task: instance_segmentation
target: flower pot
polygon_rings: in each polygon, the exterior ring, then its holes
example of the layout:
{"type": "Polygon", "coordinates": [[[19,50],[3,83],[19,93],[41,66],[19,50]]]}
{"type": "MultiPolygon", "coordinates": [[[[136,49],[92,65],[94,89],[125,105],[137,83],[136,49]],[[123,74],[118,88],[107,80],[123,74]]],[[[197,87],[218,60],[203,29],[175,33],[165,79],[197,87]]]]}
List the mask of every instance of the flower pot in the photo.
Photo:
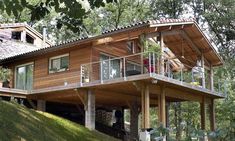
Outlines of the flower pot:
{"type": "Polygon", "coordinates": [[[84,79],[84,83],[88,83],[89,82],[89,78],[85,78],[87,79],[84,79]]]}

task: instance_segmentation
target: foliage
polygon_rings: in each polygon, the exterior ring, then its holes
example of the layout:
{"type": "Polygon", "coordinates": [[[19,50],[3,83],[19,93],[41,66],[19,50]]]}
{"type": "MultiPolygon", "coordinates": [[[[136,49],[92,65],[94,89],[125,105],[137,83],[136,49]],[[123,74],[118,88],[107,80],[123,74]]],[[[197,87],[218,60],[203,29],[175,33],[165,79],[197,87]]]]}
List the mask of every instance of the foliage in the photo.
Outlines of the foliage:
{"type": "Polygon", "coordinates": [[[11,70],[9,69],[4,68],[0,68],[0,81],[4,81],[3,82],[10,79],[11,75],[11,70]]]}
{"type": "MultiPolygon", "coordinates": [[[[61,29],[62,25],[64,25],[68,26],[67,27],[75,32],[79,32],[79,27],[82,23],[83,19],[90,11],[92,9],[106,5],[105,4],[105,2],[101,0],[88,0],[88,4],[84,1],[70,0],[49,0],[37,1],[37,3],[33,3],[32,4],[30,0],[1,0],[0,3],[0,9],[3,11],[7,11],[5,12],[9,15],[14,15],[15,17],[19,17],[19,14],[26,9],[29,11],[30,19],[31,23],[39,20],[43,18],[50,13],[51,9],[54,9],[56,13],[59,13],[60,15],[57,19],[57,28],[61,29]]],[[[113,2],[113,0],[106,0],[106,2],[113,2]]]]}
{"type": "Polygon", "coordinates": [[[140,37],[140,41],[141,45],[144,49],[145,54],[143,55],[147,56],[150,54],[148,53],[153,53],[157,56],[160,56],[161,54],[161,52],[160,45],[155,42],[151,41],[147,39],[146,40],[146,35],[144,34],[143,33],[140,37]]]}
{"type": "Polygon", "coordinates": [[[48,140],[52,141],[56,140],[65,141],[76,141],[79,139],[83,141],[105,141],[116,140],[113,138],[103,134],[96,131],[90,131],[86,128],[82,126],[70,121],[45,112],[40,112],[29,109],[14,102],[8,103],[10,102],[0,101],[0,136],[1,140],[6,141],[12,140],[17,141],[25,140],[30,141],[44,141],[48,140]]]}
{"type": "MultiPolygon", "coordinates": [[[[226,100],[216,100],[216,116],[217,130],[214,132],[208,132],[208,136],[212,139],[225,141],[234,139],[235,99],[235,38],[235,29],[234,25],[235,13],[235,0],[147,0],[118,0],[113,2],[110,0],[106,4],[102,1],[88,0],[88,8],[84,8],[87,6],[81,1],[73,0],[69,1],[63,0],[19,0],[2,0],[0,3],[0,10],[2,11],[5,22],[8,22],[15,18],[15,21],[29,21],[32,23],[41,31],[42,25],[48,25],[49,32],[53,32],[52,36],[62,42],[69,39],[73,39],[84,36],[96,35],[110,29],[128,25],[129,23],[146,20],[146,19],[173,18],[177,18],[194,17],[201,27],[203,28],[204,32],[208,32],[213,35],[214,45],[224,60],[224,65],[214,69],[214,80],[224,83],[223,85],[228,87],[222,89],[226,91],[226,100]],[[51,24],[52,20],[55,24],[51,24]]],[[[206,132],[200,130],[200,117],[199,104],[194,102],[182,102],[180,103],[173,103],[170,107],[170,126],[173,130],[171,136],[178,136],[177,138],[189,140],[193,137],[200,137],[202,132],[206,132]]],[[[145,46],[155,46],[145,40],[144,42],[145,46]]],[[[192,78],[186,76],[184,81],[188,81],[192,78]]],[[[151,112],[151,117],[156,117],[156,115],[152,116],[154,112],[151,112]]],[[[216,90],[219,86],[215,83],[216,90]]],[[[149,51],[155,51],[154,47],[149,51]]]]}

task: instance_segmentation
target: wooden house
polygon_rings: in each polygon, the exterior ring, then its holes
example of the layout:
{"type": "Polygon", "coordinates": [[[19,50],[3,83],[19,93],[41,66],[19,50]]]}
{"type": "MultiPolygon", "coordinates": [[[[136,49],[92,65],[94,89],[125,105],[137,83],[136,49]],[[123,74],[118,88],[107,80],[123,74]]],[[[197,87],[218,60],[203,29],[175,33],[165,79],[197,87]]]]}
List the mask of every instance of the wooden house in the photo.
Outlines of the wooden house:
{"type": "Polygon", "coordinates": [[[172,102],[189,101],[195,101],[200,103],[201,117],[201,128],[206,129],[206,106],[209,105],[210,130],[215,130],[215,109],[214,100],[220,98],[224,97],[222,93],[217,92],[214,88],[213,71],[213,67],[219,66],[224,63],[210,41],[202,31],[197,23],[192,19],[165,19],[163,20],[151,20],[137,23],[104,32],[100,35],[92,37],[83,38],[53,46],[4,58],[0,60],[0,65],[11,69],[13,73],[10,83],[10,88],[0,88],[0,94],[6,96],[13,96],[37,101],[37,108],[44,111],[46,106],[46,101],[75,104],[84,107],[85,113],[85,126],[90,129],[95,129],[95,112],[97,108],[102,107],[127,108],[131,110],[131,119],[130,128],[132,137],[138,135],[138,109],[142,115],[141,128],[146,129],[151,127],[150,122],[150,115],[149,111],[150,107],[158,107],[158,116],[159,122],[166,126],[166,103],[172,102]]]}

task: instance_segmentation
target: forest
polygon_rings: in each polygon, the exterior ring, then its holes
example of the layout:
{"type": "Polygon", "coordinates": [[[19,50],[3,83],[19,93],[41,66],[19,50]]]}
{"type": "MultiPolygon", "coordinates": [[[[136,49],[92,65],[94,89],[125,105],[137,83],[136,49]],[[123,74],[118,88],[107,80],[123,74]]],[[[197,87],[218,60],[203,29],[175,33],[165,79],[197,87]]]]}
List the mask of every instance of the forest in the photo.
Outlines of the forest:
{"type": "MultiPolygon", "coordinates": [[[[235,140],[235,0],[107,0],[105,1],[99,0],[15,0],[0,0],[0,23],[19,22],[26,22],[39,31],[46,25],[49,40],[56,44],[70,40],[73,40],[82,37],[88,37],[101,34],[104,31],[127,25],[131,23],[152,19],[171,18],[175,19],[180,18],[194,18],[206,34],[210,35],[213,43],[217,50],[224,60],[224,66],[215,68],[214,73],[215,81],[221,84],[214,87],[221,88],[225,95],[225,99],[216,100],[216,131],[212,132],[208,129],[205,131],[200,130],[200,109],[198,103],[188,102],[177,102],[169,104],[169,129],[165,132],[170,134],[168,140],[191,140],[193,137],[198,138],[205,133],[213,140],[224,141],[230,141],[235,140]]],[[[151,124],[157,126],[157,117],[154,112],[154,109],[151,109],[151,124]]]]}

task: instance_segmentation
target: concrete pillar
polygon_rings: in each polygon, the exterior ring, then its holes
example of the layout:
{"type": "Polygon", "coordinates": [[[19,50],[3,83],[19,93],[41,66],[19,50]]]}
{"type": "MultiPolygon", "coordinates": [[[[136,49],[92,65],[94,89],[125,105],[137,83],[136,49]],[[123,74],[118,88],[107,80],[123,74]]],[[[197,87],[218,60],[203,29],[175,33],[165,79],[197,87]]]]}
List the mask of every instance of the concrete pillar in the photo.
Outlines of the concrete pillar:
{"type": "Polygon", "coordinates": [[[95,95],[92,91],[92,90],[89,89],[87,92],[86,97],[85,115],[85,127],[86,127],[91,130],[94,130],[95,128],[95,95]]]}
{"type": "Polygon", "coordinates": [[[138,137],[138,118],[139,114],[138,105],[136,102],[134,102],[130,104],[130,134],[131,140],[135,140],[136,139],[137,141],[138,137]]]}
{"type": "Polygon", "coordinates": [[[46,101],[42,100],[37,100],[37,110],[45,112],[46,110],[46,101]]]}

